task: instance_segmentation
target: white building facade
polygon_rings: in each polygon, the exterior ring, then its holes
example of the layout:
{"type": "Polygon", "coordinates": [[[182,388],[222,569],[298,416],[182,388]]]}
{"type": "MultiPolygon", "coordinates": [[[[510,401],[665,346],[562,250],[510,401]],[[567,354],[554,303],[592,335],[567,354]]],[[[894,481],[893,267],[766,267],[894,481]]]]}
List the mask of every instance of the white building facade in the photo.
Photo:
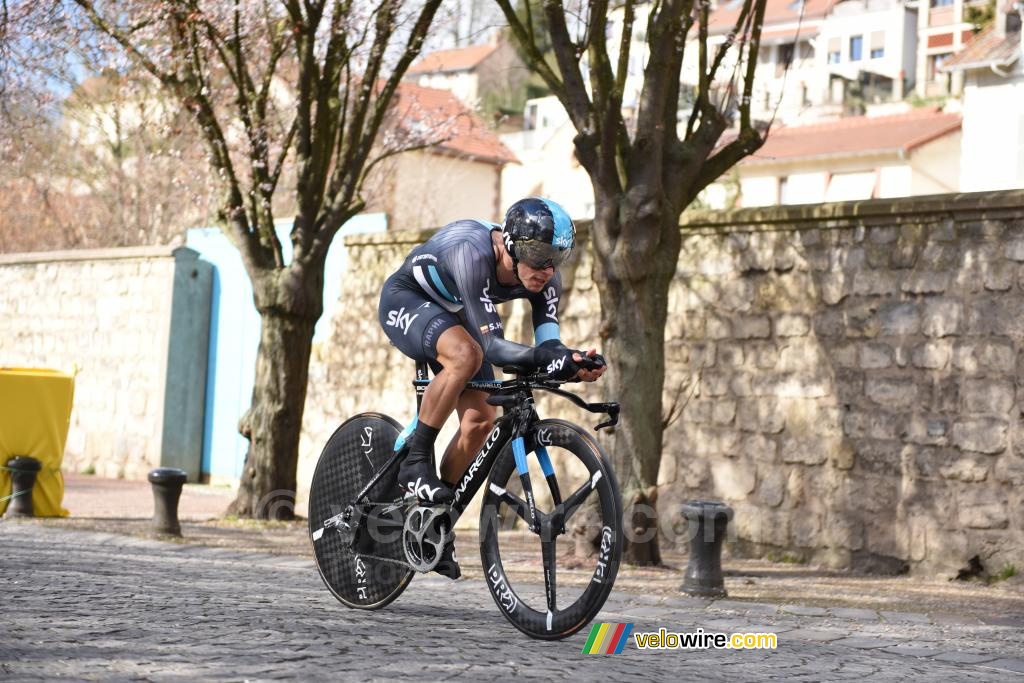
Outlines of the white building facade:
{"type": "Polygon", "coordinates": [[[949,61],[944,70],[963,79],[962,111],[963,119],[962,162],[960,184],[963,191],[1015,189],[1024,187],[1024,50],[1019,9],[1008,3],[998,12],[993,26],[980,33],[968,47],[949,61]]]}
{"type": "Polygon", "coordinates": [[[594,198],[592,185],[589,176],[576,159],[573,141],[576,134],[575,128],[557,97],[550,96],[526,101],[524,130],[500,136],[501,142],[517,156],[518,162],[504,166],[501,181],[502,205],[506,207],[520,198],[533,195],[547,197],[561,204],[573,219],[592,218],[594,214],[594,198]]]}
{"type": "Polygon", "coordinates": [[[818,84],[827,90],[826,101],[841,104],[850,91],[852,83],[857,83],[865,104],[875,104],[887,101],[900,101],[916,80],[916,52],[917,8],[899,0],[847,0],[835,4],[824,22],[815,42],[815,60],[819,75],[825,81],[818,84]]]}

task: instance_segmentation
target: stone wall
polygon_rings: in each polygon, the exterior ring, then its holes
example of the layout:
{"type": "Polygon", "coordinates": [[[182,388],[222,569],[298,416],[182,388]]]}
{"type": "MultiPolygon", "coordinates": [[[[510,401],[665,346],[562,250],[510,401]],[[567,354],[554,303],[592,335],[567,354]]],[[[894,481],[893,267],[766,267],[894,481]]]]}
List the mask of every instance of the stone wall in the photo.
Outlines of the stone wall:
{"type": "MultiPolygon", "coordinates": [[[[950,574],[976,554],[992,572],[1009,564],[1024,567],[1024,448],[1018,368],[1024,361],[1024,191],[764,209],[687,215],[678,273],[670,295],[665,410],[677,406],[667,432],[658,488],[665,543],[674,543],[681,502],[696,497],[720,497],[736,507],[734,553],[784,556],[834,567],[950,574]]],[[[343,286],[346,298],[331,341],[313,360],[299,480],[307,483],[319,449],[337,423],[357,411],[377,409],[406,422],[413,415],[412,364],[389,345],[377,322],[376,309],[381,283],[412,247],[430,234],[409,232],[348,239],[351,266],[343,286]]],[[[597,302],[589,256],[584,253],[569,271],[562,327],[565,340],[581,346],[596,340],[597,302]]],[[[540,412],[593,424],[593,417],[545,399],[540,412]]],[[[522,308],[511,307],[512,330],[522,329],[522,308]]]]}
{"type": "Polygon", "coordinates": [[[991,570],[1024,561],[1024,500],[1018,487],[1024,482],[1017,371],[1024,345],[1024,219],[1024,192],[754,211],[691,217],[671,306],[681,317],[669,332],[671,366],[699,387],[665,440],[675,457],[666,458],[660,477],[665,504],[711,490],[736,505],[738,538],[752,553],[779,549],[836,567],[895,568],[905,564],[929,573],[955,571],[977,554],[991,570]]]}
{"type": "Polygon", "coordinates": [[[166,247],[135,248],[20,254],[0,254],[0,365],[12,367],[44,367],[75,373],[75,395],[63,467],[64,471],[94,470],[100,476],[142,479],[151,468],[161,464],[161,441],[164,430],[168,352],[176,262],[197,256],[191,250],[166,247]]]}

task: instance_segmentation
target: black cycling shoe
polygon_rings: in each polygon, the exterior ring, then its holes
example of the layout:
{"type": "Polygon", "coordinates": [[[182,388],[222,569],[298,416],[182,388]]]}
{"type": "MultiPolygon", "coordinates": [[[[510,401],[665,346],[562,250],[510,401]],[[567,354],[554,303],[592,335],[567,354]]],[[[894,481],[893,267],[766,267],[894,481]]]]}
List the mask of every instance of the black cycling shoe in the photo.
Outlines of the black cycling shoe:
{"type": "Polygon", "coordinates": [[[431,466],[429,455],[425,454],[421,455],[409,452],[401,463],[397,476],[399,488],[413,495],[419,500],[423,502],[448,504],[454,500],[454,492],[435,475],[431,466]]]}
{"type": "Polygon", "coordinates": [[[451,541],[447,544],[443,552],[440,560],[434,571],[450,579],[455,580],[461,577],[461,570],[456,557],[454,545],[454,535],[451,541]]]}

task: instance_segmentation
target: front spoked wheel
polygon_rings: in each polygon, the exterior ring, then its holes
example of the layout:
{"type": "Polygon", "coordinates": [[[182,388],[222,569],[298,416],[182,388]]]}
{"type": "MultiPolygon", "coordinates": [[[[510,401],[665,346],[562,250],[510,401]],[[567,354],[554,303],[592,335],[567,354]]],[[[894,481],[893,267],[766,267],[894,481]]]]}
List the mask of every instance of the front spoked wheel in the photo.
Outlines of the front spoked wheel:
{"type": "Polygon", "coordinates": [[[535,423],[524,437],[524,450],[517,454],[514,441],[505,446],[492,471],[481,511],[480,533],[481,553],[486,583],[498,607],[515,627],[533,638],[549,640],[565,638],[582,629],[597,615],[611,591],[621,559],[622,545],[622,506],[617,481],[599,444],[578,426],[561,420],[545,420],[535,423]],[[527,501],[532,497],[538,510],[537,519],[531,519],[527,501]],[[543,586],[536,581],[542,570],[543,586]]]}

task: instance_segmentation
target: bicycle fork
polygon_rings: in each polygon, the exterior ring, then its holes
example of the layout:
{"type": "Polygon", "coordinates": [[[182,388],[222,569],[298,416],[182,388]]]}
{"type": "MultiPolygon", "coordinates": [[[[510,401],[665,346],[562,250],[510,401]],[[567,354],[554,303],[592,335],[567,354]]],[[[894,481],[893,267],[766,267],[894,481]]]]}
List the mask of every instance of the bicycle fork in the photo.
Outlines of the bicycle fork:
{"type": "Polygon", "coordinates": [[[542,563],[544,572],[548,626],[550,630],[553,616],[556,610],[556,565],[555,540],[558,535],[565,533],[564,524],[564,515],[557,512],[562,509],[563,503],[552,462],[545,446],[552,444],[547,429],[540,429],[534,436],[534,451],[552,497],[553,511],[552,515],[538,515],[528,467],[525,438],[526,431],[537,417],[531,406],[528,418],[516,421],[512,447],[516,468],[522,485],[528,510],[531,530],[540,537],[542,553],[542,563]]]}

